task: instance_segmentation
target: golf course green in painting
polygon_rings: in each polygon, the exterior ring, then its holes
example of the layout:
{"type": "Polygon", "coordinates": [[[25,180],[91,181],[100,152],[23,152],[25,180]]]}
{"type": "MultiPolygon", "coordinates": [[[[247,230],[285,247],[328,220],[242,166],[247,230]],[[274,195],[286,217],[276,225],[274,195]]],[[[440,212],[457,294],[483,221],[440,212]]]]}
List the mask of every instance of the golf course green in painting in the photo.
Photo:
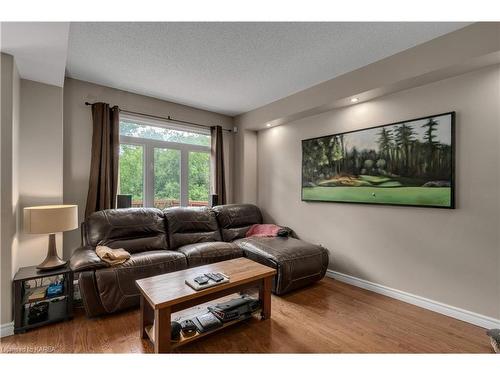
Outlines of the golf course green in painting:
{"type": "Polygon", "coordinates": [[[450,188],[432,188],[410,187],[404,187],[392,189],[384,188],[352,187],[312,187],[303,189],[303,199],[308,200],[348,202],[368,203],[391,204],[443,206],[445,207],[450,205],[450,188]]]}
{"type": "Polygon", "coordinates": [[[302,141],[303,156],[302,167],[302,199],[308,201],[323,201],[441,207],[453,208],[453,140],[454,113],[449,113],[410,121],[306,140],[302,141]]]}

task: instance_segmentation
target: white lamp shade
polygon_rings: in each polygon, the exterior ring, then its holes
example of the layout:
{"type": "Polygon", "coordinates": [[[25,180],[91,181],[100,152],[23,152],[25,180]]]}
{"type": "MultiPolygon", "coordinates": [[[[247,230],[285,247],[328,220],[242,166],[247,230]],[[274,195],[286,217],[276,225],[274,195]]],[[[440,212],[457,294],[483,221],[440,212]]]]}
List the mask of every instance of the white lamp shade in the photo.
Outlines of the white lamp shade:
{"type": "Polygon", "coordinates": [[[78,211],[76,205],[49,205],[43,206],[28,207],[24,208],[24,228],[26,233],[39,234],[56,233],[71,230],[78,228],[78,211]]]}

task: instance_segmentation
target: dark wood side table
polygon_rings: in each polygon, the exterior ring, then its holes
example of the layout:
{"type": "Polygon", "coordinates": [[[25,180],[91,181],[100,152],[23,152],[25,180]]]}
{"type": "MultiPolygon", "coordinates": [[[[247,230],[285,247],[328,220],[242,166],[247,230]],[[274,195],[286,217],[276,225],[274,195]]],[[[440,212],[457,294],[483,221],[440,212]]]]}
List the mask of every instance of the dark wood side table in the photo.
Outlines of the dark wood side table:
{"type": "Polygon", "coordinates": [[[40,271],[34,266],[20,268],[13,279],[14,299],[14,332],[19,333],[48,324],[70,319],[73,317],[73,271],[67,266],[47,271],[40,271]],[[50,297],[45,296],[30,300],[30,295],[49,285],[41,286],[44,279],[46,284],[47,278],[52,278],[58,276],[62,277],[63,288],[62,292],[56,296],[50,297]],[[48,303],[48,313],[44,320],[34,322],[30,322],[28,318],[30,308],[41,303],[48,303]],[[36,285],[30,288],[27,287],[27,282],[36,285]]]}

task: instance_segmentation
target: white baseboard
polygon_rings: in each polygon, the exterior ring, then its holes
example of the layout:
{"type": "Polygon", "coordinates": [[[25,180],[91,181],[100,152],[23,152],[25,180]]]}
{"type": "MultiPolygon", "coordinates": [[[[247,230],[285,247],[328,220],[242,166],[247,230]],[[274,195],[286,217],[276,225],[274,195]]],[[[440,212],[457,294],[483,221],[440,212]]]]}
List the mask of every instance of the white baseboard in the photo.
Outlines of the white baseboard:
{"type": "Polygon", "coordinates": [[[326,276],[357,287],[368,290],[414,305],[460,320],[488,329],[496,328],[500,328],[500,320],[452,306],[436,301],[409,293],[385,286],[332,270],[327,270],[326,276]]]}
{"type": "Polygon", "coordinates": [[[14,333],[14,322],[11,322],[3,324],[0,327],[0,336],[1,338],[15,334],[14,333]]]}

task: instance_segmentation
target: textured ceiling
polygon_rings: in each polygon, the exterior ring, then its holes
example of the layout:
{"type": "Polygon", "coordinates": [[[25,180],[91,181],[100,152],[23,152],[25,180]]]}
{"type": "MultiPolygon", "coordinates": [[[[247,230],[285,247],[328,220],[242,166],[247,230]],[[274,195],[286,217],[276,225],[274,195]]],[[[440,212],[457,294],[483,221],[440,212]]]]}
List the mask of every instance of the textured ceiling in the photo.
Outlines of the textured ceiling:
{"type": "Polygon", "coordinates": [[[230,115],[236,115],[256,108],[419,44],[463,27],[465,23],[221,23],[72,23],[70,27],[69,46],[66,75],[70,77],[230,115]]]}

